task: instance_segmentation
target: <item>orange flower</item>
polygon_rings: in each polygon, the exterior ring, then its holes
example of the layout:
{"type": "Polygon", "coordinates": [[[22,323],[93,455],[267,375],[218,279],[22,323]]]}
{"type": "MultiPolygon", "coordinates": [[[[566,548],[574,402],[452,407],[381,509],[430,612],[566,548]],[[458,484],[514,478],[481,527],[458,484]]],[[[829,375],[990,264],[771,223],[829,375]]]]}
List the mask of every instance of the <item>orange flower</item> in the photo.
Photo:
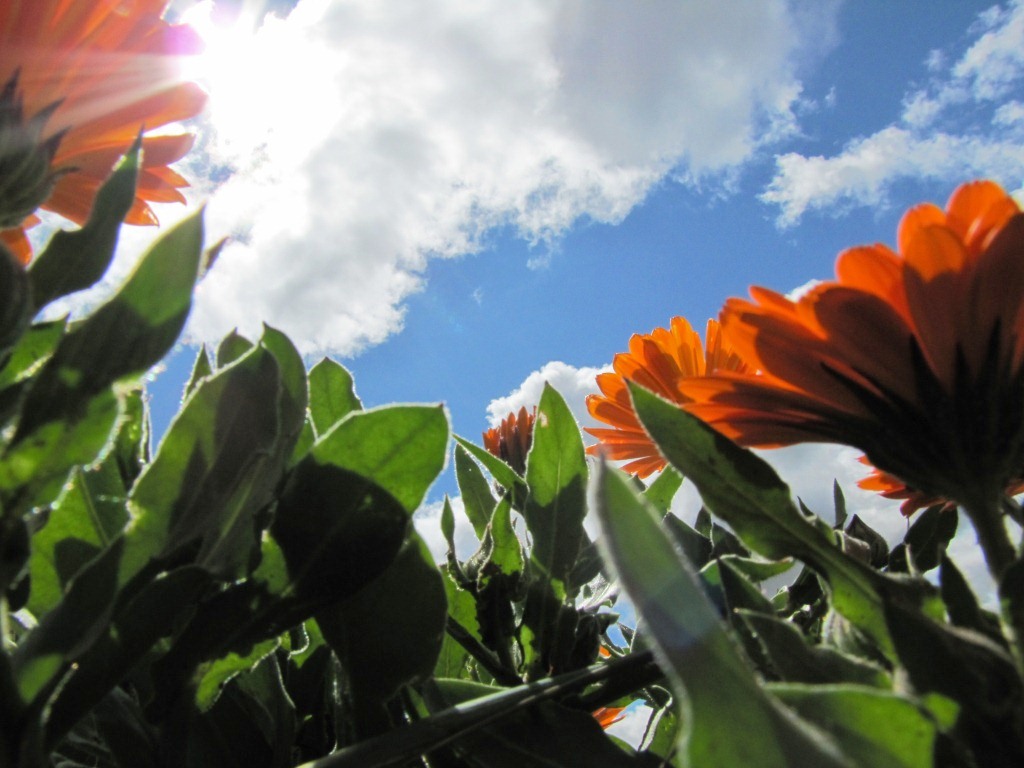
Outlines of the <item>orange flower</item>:
{"type": "MultiPolygon", "coordinates": [[[[904,216],[898,231],[898,253],[881,244],[848,249],[837,260],[835,280],[820,284],[795,301],[763,288],[751,289],[752,301],[729,299],[722,312],[723,335],[758,372],[754,375],[724,374],[686,381],[681,389],[694,401],[686,409],[742,444],[767,447],[807,441],[840,442],[862,449],[872,464],[924,497],[955,500],[969,510],[990,509],[1024,469],[1024,237],[1024,217],[1015,201],[993,182],[973,182],[956,189],[944,210],[930,204],[916,206],[904,216]]],[[[988,534],[1003,538],[994,528],[982,534],[979,519],[971,517],[984,542],[988,534]]]]}
{"type": "Polygon", "coordinates": [[[501,459],[515,470],[520,475],[525,474],[526,457],[532,444],[532,434],[536,409],[530,414],[523,406],[517,414],[511,413],[495,428],[487,430],[483,433],[484,447],[493,455],[501,459]]]}
{"type": "Polygon", "coordinates": [[[585,428],[586,432],[599,439],[600,443],[586,448],[590,455],[602,454],[611,460],[628,460],[623,469],[642,478],[662,469],[666,463],[636,417],[626,384],[627,380],[635,382],[681,405],[690,400],[681,390],[682,382],[691,377],[701,377],[718,370],[745,371],[746,365],[730,346],[723,344],[717,321],[708,320],[706,332],[706,349],[697,333],[683,317],[676,317],[671,320],[669,329],[658,328],[648,335],[634,334],[629,341],[629,352],[617,354],[612,362],[614,371],[597,375],[597,384],[602,393],[587,396],[587,406],[591,416],[613,428],[585,428]]]}
{"type": "MultiPolygon", "coordinates": [[[[60,136],[50,167],[57,172],[51,194],[40,206],[81,224],[87,220],[96,191],[144,126],[146,132],[199,114],[207,97],[197,84],[182,81],[177,71],[177,55],[198,52],[202,43],[188,26],[169,24],[161,18],[168,0],[94,0],[85,3],[66,0],[37,0],[33,3],[0,0],[0,85],[17,77],[25,114],[31,118],[54,106],[39,140],[44,142],[60,136]]],[[[168,166],[186,155],[195,138],[188,133],[148,136],[143,141],[143,161],[134,203],[125,221],[148,226],[157,223],[149,202],[185,202],[180,190],[188,182],[168,166]]],[[[24,230],[39,221],[33,214],[16,226],[1,232],[0,240],[25,263],[32,256],[24,230]]]]}
{"type": "Polygon", "coordinates": [[[606,729],[612,725],[622,720],[625,716],[621,714],[626,708],[624,707],[600,707],[591,714],[598,722],[602,729],[606,729]]]}
{"type": "MultiPolygon", "coordinates": [[[[909,487],[897,478],[873,467],[871,473],[858,482],[858,486],[866,490],[877,492],[885,498],[904,501],[901,505],[901,513],[906,517],[910,517],[918,510],[938,505],[948,508],[956,507],[956,503],[945,498],[928,494],[909,487]]],[[[1024,479],[1016,478],[1011,480],[1004,490],[1005,495],[1012,497],[1024,493],[1024,479]]],[[[870,464],[867,457],[861,457],[861,463],[870,464]]]]}
{"type": "MultiPolygon", "coordinates": [[[[878,493],[884,498],[895,500],[902,500],[900,511],[903,516],[909,517],[919,510],[941,504],[945,508],[955,507],[955,503],[941,497],[927,494],[909,487],[897,478],[876,468],[872,468],[871,473],[856,483],[860,488],[878,493]]],[[[870,464],[866,457],[861,457],[861,463],[870,464]]]]}

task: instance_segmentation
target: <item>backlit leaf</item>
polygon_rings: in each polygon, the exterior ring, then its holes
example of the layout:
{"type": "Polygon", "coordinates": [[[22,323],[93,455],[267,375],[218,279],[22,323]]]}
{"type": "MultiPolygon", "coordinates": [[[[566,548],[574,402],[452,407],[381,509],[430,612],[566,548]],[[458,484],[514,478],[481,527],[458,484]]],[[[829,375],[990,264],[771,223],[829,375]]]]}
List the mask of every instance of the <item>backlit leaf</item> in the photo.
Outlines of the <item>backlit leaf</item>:
{"type": "Polygon", "coordinates": [[[648,638],[672,686],[684,722],[679,742],[684,765],[730,768],[745,765],[785,768],[795,765],[840,766],[851,765],[826,735],[799,719],[760,687],[735,643],[708,602],[697,579],[659,524],[658,514],[640,498],[624,475],[602,467],[592,486],[592,505],[600,519],[604,536],[599,539],[634,604],[648,638]]]}

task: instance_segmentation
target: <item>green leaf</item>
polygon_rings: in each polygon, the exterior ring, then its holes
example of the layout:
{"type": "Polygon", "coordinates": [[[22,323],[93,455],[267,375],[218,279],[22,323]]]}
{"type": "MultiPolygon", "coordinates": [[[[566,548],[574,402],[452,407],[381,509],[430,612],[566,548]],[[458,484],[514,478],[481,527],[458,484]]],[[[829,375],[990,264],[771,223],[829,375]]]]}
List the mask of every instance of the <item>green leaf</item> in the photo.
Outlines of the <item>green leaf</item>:
{"type": "Polygon", "coordinates": [[[307,416],[298,437],[289,462],[290,467],[296,465],[309,452],[316,440],[315,428],[312,425],[311,419],[307,416]]]}
{"type": "Polygon", "coordinates": [[[979,765],[1009,767],[1024,764],[1024,684],[1014,660],[1003,647],[979,633],[940,623],[918,611],[892,601],[885,604],[886,616],[899,657],[913,687],[919,693],[935,692],[956,702],[962,707],[958,730],[972,750],[979,765]]]}
{"type": "Polygon", "coordinates": [[[672,514],[666,514],[663,519],[667,531],[677,546],[687,558],[694,569],[699,571],[707,564],[711,557],[713,546],[710,539],[699,533],[679,518],[672,514]]]}
{"type": "Polygon", "coordinates": [[[677,763],[672,759],[676,754],[681,725],[672,705],[670,704],[661,707],[652,714],[652,719],[648,725],[645,737],[640,746],[651,753],[660,757],[668,759],[668,764],[673,766],[677,763]]]}
{"type": "Polygon", "coordinates": [[[458,584],[447,567],[441,567],[440,570],[445,587],[449,615],[451,619],[476,640],[481,643],[482,639],[477,613],[477,604],[472,593],[458,584]]]}
{"type": "Polygon", "coordinates": [[[24,268],[4,247],[0,245],[0,367],[2,367],[9,350],[17,344],[28,327],[32,315],[31,288],[29,280],[24,268]]]}
{"type": "Polygon", "coordinates": [[[126,492],[115,462],[108,459],[96,468],[86,472],[75,469],[67,486],[52,508],[44,528],[33,537],[30,565],[31,589],[28,608],[37,617],[43,616],[59,602],[70,580],[90,561],[113,542],[128,521],[128,514],[125,505],[126,492]]]}
{"type": "Polygon", "coordinates": [[[125,393],[122,402],[122,411],[112,445],[99,463],[87,469],[75,468],[63,491],[46,516],[46,523],[33,536],[30,566],[31,586],[28,608],[37,617],[41,617],[58,603],[69,581],[90,561],[118,537],[129,520],[126,504],[127,491],[144,465],[148,450],[148,417],[141,389],[125,393]]]}
{"type": "Polygon", "coordinates": [[[567,696],[614,675],[613,664],[607,663],[571,673],[488,694],[493,688],[466,681],[449,681],[445,683],[447,694],[463,702],[381,736],[371,738],[304,765],[299,768],[362,768],[366,766],[388,768],[430,752],[501,718],[529,708],[539,703],[567,696]]]}
{"type": "Polygon", "coordinates": [[[30,265],[29,274],[32,284],[33,304],[36,309],[41,309],[55,299],[89,287],[98,281],[106,271],[112,260],[120,227],[134,200],[136,181],[139,169],[141,142],[136,142],[98,192],[88,220],[84,226],[74,231],[58,230],[44,249],[30,265]]]}
{"type": "Polygon", "coordinates": [[[875,568],[885,567],[889,561],[889,549],[885,538],[871,527],[855,514],[849,521],[844,531],[846,535],[867,544],[870,557],[870,564],[875,568]]]}
{"type": "Polygon", "coordinates": [[[488,558],[488,562],[498,569],[499,573],[506,577],[522,575],[525,565],[523,547],[513,527],[511,517],[511,506],[510,501],[506,498],[497,504],[487,530],[488,535],[493,543],[493,547],[488,558]]]}
{"type": "Polygon", "coordinates": [[[834,528],[842,528],[845,524],[847,516],[846,500],[838,481],[834,480],[833,485],[834,528]]]}
{"type": "Polygon", "coordinates": [[[746,557],[731,554],[722,556],[721,560],[755,581],[763,581],[785,573],[791,569],[794,563],[793,559],[775,560],[766,560],[755,557],[746,557]]]}
{"type": "MultiPolygon", "coordinates": [[[[512,527],[510,500],[506,494],[497,505],[490,524],[486,527],[480,549],[465,565],[465,571],[469,578],[475,580],[474,593],[476,604],[476,620],[479,624],[479,634],[486,646],[495,651],[503,662],[507,672],[514,675],[511,644],[516,632],[516,617],[514,604],[522,599],[522,580],[525,562],[522,545],[512,527]]],[[[523,616],[523,624],[533,627],[532,606],[527,608],[523,616]]]]}
{"type": "Polygon", "coordinates": [[[225,579],[244,574],[259,545],[253,515],[265,504],[282,467],[273,460],[280,455],[281,427],[278,404],[281,388],[280,367],[272,351],[261,345],[203,382],[174,419],[153,460],[139,478],[128,499],[133,521],[126,533],[127,548],[120,581],[124,584],[153,560],[166,558],[196,546],[195,561],[225,579]]]}
{"type": "Polygon", "coordinates": [[[213,370],[205,345],[201,345],[199,349],[188,381],[186,384],[183,395],[183,400],[187,398],[198,386],[202,379],[212,374],[213,370]]]}
{"type": "MultiPolygon", "coordinates": [[[[30,536],[29,521],[19,517],[12,517],[3,521],[3,538],[0,542],[0,595],[3,599],[3,609],[6,615],[21,608],[27,600],[29,583],[26,567],[30,559],[30,536]]],[[[7,628],[8,638],[11,631],[7,628]]]]}
{"type": "Polygon", "coordinates": [[[601,468],[592,485],[592,506],[598,514],[604,535],[600,541],[633,602],[680,707],[683,726],[680,742],[683,764],[727,768],[745,765],[789,767],[793,765],[842,766],[851,765],[824,733],[803,722],[762,689],[708,601],[696,577],[659,524],[657,513],[637,495],[627,478],[619,472],[601,468]]]}
{"type": "MultiPolygon", "coordinates": [[[[439,569],[445,591],[448,616],[470,634],[479,644],[481,640],[476,613],[476,601],[470,592],[458,586],[446,566],[439,569]]],[[[466,649],[450,635],[446,633],[434,672],[435,677],[457,678],[467,673],[470,656],[466,649]]]]}
{"type": "Polygon", "coordinates": [[[456,477],[466,514],[472,525],[478,539],[482,539],[495,507],[496,502],[491,492],[490,486],[479,467],[462,446],[457,444],[455,448],[455,463],[456,477]]]}
{"type": "Polygon", "coordinates": [[[668,514],[672,501],[684,480],[683,476],[670,466],[666,466],[658,475],[656,479],[649,485],[643,493],[644,497],[653,507],[664,515],[668,514]]]}
{"type": "Polygon", "coordinates": [[[387,569],[375,579],[349,598],[317,614],[316,619],[324,637],[338,656],[353,696],[357,734],[370,735],[376,728],[374,722],[382,704],[395,695],[402,685],[428,678],[433,672],[439,657],[445,632],[447,606],[444,585],[427,547],[415,532],[411,532],[407,542],[387,569]]]}
{"type": "MultiPolygon", "coordinates": [[[[453,745],[453,752],[481,768],[575,768],[580,765],[589,768],[637,768],[644,765],[657,766],[657,760],[638,757],[620,748],[604,734],[594,718],[588,713],[548,702],[478,729],[473,735],[456,741],[453,745]]],[[[425,687],[426,700],[431,710],[440,711],[467,703],[501,690],[494,687],[441,679],[425,687]]]]}
{"type": "MultiPolygon", "coordinates": [[[[235,364],[204,381],[172,425],[157,455],[136,483],[129,501],[134,518],[130,527],[79,574],[60,603],[41,622],[20,647],[20,664],[36,694],[50,684],[61,669],[58,661],[76,658],[106,631],[116,595],[123,605],[137,594],[148,594],[155,583],[147,580],[160,569],[161,561],[187,551],[203,567],[194,571],[230,578],[248,570],[258,543],[253,516],[265,503],[277,475],[267,460],[276,456],[281,463],[288,448],[279,445],[279,411],[284,412],[279,375],[282,367],[268,348],[261,345],[235,364]],[[77,638],[72,646],[63,638],[77,638]]],[[[115,636],[102,642],[115,644],[139,630],[118,612],[115,636]]],[[[91,651],[94,665],[102,670],[115,665],[108,657],[120,658],[103,645],[91,651]]],[[[76,679],[87,679],[88,664],[82,659],[76,679]]],[[[150,647],[139,639],[133,653],[142,654],[150,647]]],[[[280,347],[279,341],[268,331],[268,343],[280,347]]],[[[305,408],[292,403],[293,418],[305,408]]],[[[191,593],[187,605],[193,609],[197,594],[191,593]]],[[[159,635],[143,634],[153,642],[159,635]]],[[[284,360],[286,370],[296,362],[284,360]]],[[[125,670],[135,661],[129,656],[125,670]]]]}
{"type": "Polygon", "coordinates": [[[328,358],[324,358],[311,369],[309,375],[309,399],[312,421],[317,435],[323,435],[335,424],[353,411],[362,410],[362,403],[356,395],[352,376],[342,365],[328,358]]]}
{"type": "Polygon", "coordinates": [[[808,720],[828,730],[856,765],[878,768],[932,768],[933,752],[938,731],[937,724],[926,709],[897,694],[876,689],[849,685],[812,686],[789,684],[768,686],[772,693],[808,720]]]}
{"type": "Polygon", "coordinates": [[[355,593],[389,567],[407,538],[411,523],[406,508],[389,493],[360,475],[339,466],[317,463],[310,456],[293,469],[279,499],[271,533],[283,553],[285,569],[277,577],[277,583],[268,585],[272,593],[297,598],[317,610],[355,593]]]}
{"type": "Polygon", "coordinates": [[[521,477],[507,464],[484,449],[455,434],[454,438],[456,442],[485,467],[497,483],[512,492],[516,501],[526,497],[526,485],[521,477]]]}
{"type": "MultiPolygon", "coordinates": [[[[279,412],[281,437],[274,460],[275,465],[283,468],[288,462],[305,424],[308,401],[308,383],[304,364],[302,358],[289,338],[280,331],[265,324],[259,343],[272,353],[278,365],[281,384],[277,407],[279,412]]],[[[271,483],[276,483],[276,478],[271,478],[271,483]]]]}
{"type": "Polygon", "coordinates": [[[286,768],[293,764],[292,748],[295,742],[297,725],[294,706],[288,698],[276,657],[270,654],[251,672],[240,675],[229,683],[216,703],[208,712],[201,713],[193,709],[176,713],[175,721],[164,727],[160,747],[161,765],[190,766],[216,766],[220,768],[286,768]]]}
{"type": "Polygon", "coordinates": [[[233,330],[233,331],[223,338],[218,346],[216,354],[216,368],[223,368],[237,360],[252,348],[253,343],[233,330]]]}
{"type": "Polygon", "coordinates": [[[788,488],[769,465],[751,452],[743,449],[688,413],[654,394],[630,383],[631,396],[639,418],[668,460],[696,484],[707,506],[730,525],[747,546],[765,557],[776,560],[795,557],[805,562],[824,578],[829,586],[834,607],[856,626],[869,635],[888,656],[894,652],[882,610],[883,595],[891,595],[909,603],[921,603],[931,591],[926,582],[881,575],[868,565],[846,555],[837,546],[835,532],[820,519],[806,517],[794,505],[788,488]]]}
{"type": "Polygon", "coordinates": [[[890,559],[890,570],[905,571],[910,569],[906,562],[908,550],[913,558],[914,567],[919,572],[924,573],[938,566],[943,555],[955,535],[958,525],[958,513],[955,507],[947,509],[942,505],[935,505],[923,511],[910,527],[902,544],[895,548],[890,559]]]}
{"type": "Polygon", "coordinates": [[[91,464],[107,445],[119,411],[118,400],[112,390],[108,389],[90,398],[80,406],[80,410],[71,418],[47,422],[13,447],[9,446],[0,459],[0,497],[11,514],[27,511],[34,506],[41,506],[51,502],[59,493],[73,467],[91,464]]]}
{"type": "MultiPolygon", "coordinates": [[[[210,575],[198,567],[187,566],[158,576],[144,586],[129,600],[116,607],[112,622],[84,651],[66,654],[66,659],[75,663],[74,671],[60,687],[50,705],[47,739],[53,744],[68,731],[129,673],[160,639],[170,636],[191,611],[199,598],[209,587],[210,575]]],[[[57,625],[49,624],[46,636],[60,635],[57,625]]]]}
{"type": "Polygon", "coordinates": [[[524,516],[533,541],[531,561],[548,578],[562,582],[572,596],[572,585],[566,584],[566,578],[575,564],[584,535],[582,523],[586,513],[586,495],[587,469],[581,433],[575,419],[562,397],[549,385],[545,385],[534,424],[533,443],[528,459],[526,477],[530,492],[524,510],[524,516]]]}
{"type": "Polygon", "coordinates": [[[130,488],[151,458],[151,430],[148,397],[142,387],[122,392],[121,403],[122,407],[109,457],[115,462],[125,489],[130,488]]]}
{"type": "Polygon", "coordinates": [[[728,529],[714,522],[711,528],[712,558],[719,558],[727,556],[733,556],[745,558],[749,557],[751,553],[740,539],[728,529]]]}
{"type": "Polygon", "coordinates": [[[809,645],[798,627],[790,622],[759,612],[746,611],[741,609],[738,613],[743,622],[747,624],[762,646],[778,676],[784,681],[821,684],[830,683],[853,683],[886,689],[892,686],[891,678],[878,666],[840,652],[827,645],[809,645]]]}
{"type": "Polygon", "coordinates": [[[225,684],[240,674],[251,671],[268,655],[280,647],[280,638],[272,638],[253,645],[251,650],[245,655],[230,653],[224,657],[202,664],[196,674],[198,681],[196,686],[195,703],[200,711],[207,711],[215,704],[225,684]]]}
{"type": "Polygon", "coordinates": [[[203,228],[201,211],[188,217],[164,234],[141,259],[125,283],[111,299],[70,331],[62,340],[29,392],[14,441],[18,442],[47,422],[72,417],[80,403],[120,379],[146,371],[163,357],[177,338],[188,315],[202,247],[203,228]]]}
{"type": "Polygon", "coordinates": [[[418,508],[431,484],[444,466],[449,436],[448,420],[443,406],[402,405],[379,408],[353,413],[320,438],[308,453],[313,461],[347,469],[371,480],[399,500],[410,514],[418,508]]]}
{"type": "MultiPolygon", "coordinates": [[[[64,768],[121,768],[126,765],[141,768],[158,768],[154,735],[154,729],[145,722],[141,715],[141,708],[131,695],[120,689],[115,689],[96,706],[56,747],[50,757],[50,764],[64,768]]],[[[41,757],[37,763],[30,764],[44,764],[41,757]]]]}
{"type": "Polygon", "coordinates": [[[526,477],[529,490],[523,512],[532,541],[530,560],[531,583],[527,587],[520,633],[529,678],[566,670],[571,661],[575,637],[576,614],[571,602],[582,585],[572,583],[570,578],[586,539],[582,525],[586,510],[587,469],[581,435],[575,419],[560,395],[546,383],[538,408],[533,435],[533,443],[527,459],[526,477]]]}
{"type": "Polygon", "coordinates": [[[291,472],[280,497],[269,536],[263,538],[260,564],[250,577],[206,598],[197,605],[194,616],[152,671],[156,692],[149,711],[156,719],[166,713],[184,686],[195,685],[194,671],[204,662],[223,658],[232,653],[247,657],[255,644],[271,639],[363,588],[390,566],[406,539],[411,525],[407,512],[392,496],[360,476],[341,468],[317,464],[307,457],[291,472]]]}
{"type": "Polygon", "coordinates": [[[702,505],[695,518],[693,528],[699,533],[710,541],[714,524],[711,515],[706,506],[702,505]]]}
{"type": "Polygon", "coordinates": [[[66,334],[28,389],[17,429],[0,462],[0,494],[10,497],[17,491],[19,509],[50,502],[74,464],[89,464],[105,445],[116,401],[109,389],[116,381],[144,372],[163,357],[177,338],[188,314],[202,246],[201,212],[187,218],[163,235],[138,263],[131,275],[114,297],[66,334]]]}
{"type": "Polygon", "coordinates": [[[966,579],[956,567],[951,558],[943,554],[940,566],[939,577],[941,595],[947,611],[950,623],[956,626],[980,632],[996,643],[1006,648],[1006,640],[1003,636],[999,618],[993,613],[982,608],[966,579]]]}
{"type": "Polygon", "coordinates": [[[36,371],[38,367],[52,354],[65,332],[67,322],[63,319],[32,324],[10,352],[5,364],[0,369],[0,390],[18,381],[22,381],[36,371]]]}
{"type": "Polygon", "coordinates": [[[445,493],[440,521],[440,527],[448,548],[448,553],[449,557],[454,557],[455,553],[455,543],[454,539],[455,531],[455,523],[454,512],[451,505],[449,497],[445,493]]]}
{"type": "Polygon", "coordinates": [[[733,555],[731,560],[723,558],[712,561],[702,570],[701,575],[706,578],[709,572],[717,572],[717,579],[721,586],[726,599],[727,606],[731,612],[741,608],[773,615],[774,611],[770,602],[755,584],[735,565],[736,561],[733,555]]]}

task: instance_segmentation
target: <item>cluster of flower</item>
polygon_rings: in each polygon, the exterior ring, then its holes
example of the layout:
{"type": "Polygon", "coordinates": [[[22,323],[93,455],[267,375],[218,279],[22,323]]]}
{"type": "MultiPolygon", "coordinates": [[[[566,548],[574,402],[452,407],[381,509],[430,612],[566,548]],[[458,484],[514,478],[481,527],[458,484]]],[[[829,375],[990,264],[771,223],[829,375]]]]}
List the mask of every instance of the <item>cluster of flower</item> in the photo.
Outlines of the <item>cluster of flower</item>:
{"type": "Polygon", "coordinates": [[[53,212],[81,225],[88,219],[96,193],[116,163],[143,131],[143,158],[134,201],[125,221],[139,226],[158,223],[149,202],[185,202],[180,189],[189,184],[169,166],[190,151],[195,137],[188,133],[153,135],[153,131],[197,115],[205,106],[206,94],[197,84],[183,79],[180,71],[181,55],[199,52],[202,43],[191,27],[167,23],[163,18],[168,0],[98,0],[87,3],[40,0],[32,3],[0,2],[0,128],[0,167],[4,172],[0,192],[0,242],[24,265],[33,255],[25,231],[38,223],[37,208],[53,212]],[[34,170],[37,178],[25,178],[26,170],[34,170]],[[31,199],[21,199],[29,189],[31,199]]]}
{"type": "MultiPolygon", "coordinates": [[[[835,280],[821,282],[796,299],[759,287],[751,288],[751,299],[729,298],[718,320],[708,320],[704,344],[686,319],[674,317],[668,327],[631,337],[628,351],[615,356],[612,371],[596,377],[600,393],[588,397],[589,414],[609,427],[586,429],[598,442],[587,450],[624,463],[624,469],[643,478],[664,468],[666,462],[636,416],[626,383],[630,380],[673,402],[746,447],[775,447],[810,441],[843,443],[860,449],[872,470],[860,486],[902,501],[903,515],[937,504],[960,504],[980,529],[1005,496],[1024,492],[1024,239],[1024,215],[1016,201],[994,182],[976,181],[959,186],[943,209],[931,204],[918,205],[905,213],[898,230],[896,251],[882,244],[851,248],[838,255],[835,280]]],[[[523,430],[522,416],[499,427],[510,432],[523,430]]]]}
{"type": "Polygon", "coordinates": [[[665,465],[634,415],[624,381],[632,380],[673,401],[744,446],[772,447],[810,441],[843,443],[861,449],[875,469],[861,485],[904,501],[904,514],[945,500],[976,507],[1021,490],[1024,467],[1024,264],[1024,215],[1013,198],[993,182],[977,181],[958,187],[944,210],[927,203],[907,211],[899,227],[896,252],[882,244],[851,248],[838,255],[835,280],[821,282],[795,300],[755,286],[750,299],[728,299],[718,321],[708,321],[706,350],[685,319],[675,318],[670,328],[632,337],[629,352],[615,356],[614,373],[600,375],[597,382],[602,394],[588,398],[589,413],[612,428],[588,430],[601,442],[590,451],[630,462],[625,467],[643,477],[665,465]]]}

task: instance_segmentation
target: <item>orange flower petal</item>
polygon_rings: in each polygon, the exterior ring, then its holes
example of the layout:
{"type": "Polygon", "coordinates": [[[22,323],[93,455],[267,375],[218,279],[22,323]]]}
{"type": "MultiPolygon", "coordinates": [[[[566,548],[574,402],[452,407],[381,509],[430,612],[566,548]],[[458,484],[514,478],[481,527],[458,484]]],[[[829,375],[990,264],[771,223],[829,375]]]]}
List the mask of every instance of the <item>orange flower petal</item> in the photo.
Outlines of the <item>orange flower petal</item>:
{"type": "Polygon", "coordinates": [[[837,259],[836,280],[819,284],[794,302],[766,289],[751,289],[752,300],[729,299],[722,312],[722,334],[753,369],[744,374],[720,372],[682,382],[685,408],[744,445],[767,447],[805,441],[836,441],[860,448],[889,479],[874,478],[867,486],[903,500],[908,514],[923,500],[953,500],[969,504],[1024,485],[1024,245],[1024,216],[1013,199],[992,182],[976,182],[957,189],[945,211],[931,204],[915,206],[903,217],[898,232],[898,254],[879,244],[846,250],[837,259]]]}
{"type": "MultiPolygon", "coordinates": [[[[38,0],[34,3],[0,2],[0,80],[7,81],[17,70],[26,114],[31,116],[53,103],[59,105],[46,124],[44,138],[65,130],[51,167],[72,170],[59,177],[43,207],[80,224],[87,220],[97,190],[143,127],[148,131],[193,117],[203,109],[207,96],[196,84],[180,79],[177,56],[200,51],[202,42],[189,27],[169,24],[161,18],[169,0],[97,0],[87,3],[64,0],[38,0]]],[[[152,224],[157,222],[147,202],[184,201],[178,189],[186,184],[183,178],[165,167],[181,158],[191,148],[191,136],[147,137],[144,141],[144,168],[127,223],[152,224]]]]}
{"type": "Polygon", "coordinates": [[[15,229],[9,229],[0,231],[0,241],[15,258],[22,264],[28,264],[31,258],[32,253],[30,244],[27,237],[22,229],[19,228],[15,229]]]}
{"type": "Polygon", "coordinates": [[[636,417],[626,382],[633,381],[680,405],[689,401],[682,388],[683,383],[710,371],[719,369],[736,370],[744,369],[746,364],[731,346],[723,340],[718,322],[710,320],[707,327],[708,346],[706,351],[700,337],[684,318],[672,318],[668,329],[659,328],[646,335],[635,334],[629,341],[629,352],[617,354],[613,362],[614,373],[600,373],[595,380],[602,393],[588,396],[586,401],[589,414],[610,428],[585,428],[587,433],[597,438],[599,443],[586,449],[589,455],[602,455],[611,460],[628,461],[622,469],[643,478],[664,468],[666,463],[636,417]]]}

